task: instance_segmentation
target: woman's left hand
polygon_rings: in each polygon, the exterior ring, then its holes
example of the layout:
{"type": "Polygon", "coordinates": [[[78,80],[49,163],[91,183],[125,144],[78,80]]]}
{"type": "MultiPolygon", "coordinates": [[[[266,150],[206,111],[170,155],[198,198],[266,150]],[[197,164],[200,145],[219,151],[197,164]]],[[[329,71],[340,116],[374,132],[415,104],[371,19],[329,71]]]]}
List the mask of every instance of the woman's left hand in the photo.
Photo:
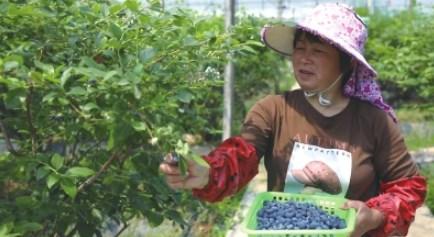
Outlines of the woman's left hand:
{"type": "Polygon", "coordinates": [[[351,235],[351,237],[359,237],[369,231],[378,227],[382,224],[384,218],[383,214],[379,211],[375,209],[369,208],[364,202],[360,201],[353,200],[349,200],[343,205],[342,209],[355,208],[356,210],[356,221],[354,230],[351,235]]]}

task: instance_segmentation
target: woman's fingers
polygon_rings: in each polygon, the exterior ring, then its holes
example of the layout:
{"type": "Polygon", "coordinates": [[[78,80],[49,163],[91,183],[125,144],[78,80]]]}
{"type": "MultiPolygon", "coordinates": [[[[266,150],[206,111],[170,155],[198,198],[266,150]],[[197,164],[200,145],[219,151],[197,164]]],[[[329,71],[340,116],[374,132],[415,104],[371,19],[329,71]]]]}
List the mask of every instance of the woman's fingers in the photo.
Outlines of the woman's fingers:
{"type": "Polygon", "coordinates": [[[169,186],[173,189],[187,189],[200,188],[203,186],[200,177],[189,176],[173,175],[167,175],[166,177],[166,181],[169,186]]]}
{"type": "Polygon", "coordinates": [[[180,171],[179,167],[175,166],[165,163],[161,163],[159,167],[160,171],[166,175],[181,175],[181,171],[180,171]]]}
{"type": "Polygon", "coordinates": [[[358,212],[359,210],[364,204],[363,202],[359,201],[351,200],[347,200],[343,205],[341,208],[344,209],[355,208],[358,212]]]}
{"type": "Polygon", "coordinates": [[[206,181],[207,183],[207,179],[197,176],[190,172],[185,175],[182,175],[180,169],[177,167],[172,166],[167,164],[161,164],[160,166],[160,170],[165,176],[167,184],[173,189],[188,189],[199,188],[203,186],[203,182],[206,181]]]}
{"type": "Polygon", "coordinates": [[[169,176],[167,177],[166,178],[166,179],[168,186],[172,188],[173,189],[185,189],[187,188],[185,184],[186,183],[185,178],[176,179],[172,179],[171,181],[168,180],[169,176]]]}
{"type": "Polygon", "coordinates": [[[199,189],[204,187],[208,184],[209,176],[209,165],[204,160],[203,164],[194,162],[193,160],[187,160],[187,170],[186,174],[182,174],[180,168],[176,165],[171,164],[171,163],[166,161],[160,164],[159,169],[163,174],[166,178],[167,185],[173,189],[199,189]]]}
{"type": "Polygon", "coordinates": [[[186,178],[186,177],[179,175],[166,175],[166,180],[168,183],[172,183],[185,182],[186,178]]]}

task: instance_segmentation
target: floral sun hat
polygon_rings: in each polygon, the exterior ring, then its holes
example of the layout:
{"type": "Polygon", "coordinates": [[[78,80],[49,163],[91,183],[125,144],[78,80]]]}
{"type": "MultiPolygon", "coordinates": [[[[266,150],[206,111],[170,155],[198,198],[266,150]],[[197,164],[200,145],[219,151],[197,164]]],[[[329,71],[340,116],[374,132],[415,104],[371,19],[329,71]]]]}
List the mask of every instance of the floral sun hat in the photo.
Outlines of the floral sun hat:
{"type": "Polygon", "coordinates": [[[291,56],[293,51],[293,46],[294,36],[297,28],[317,36],[351,56],[357,63],[348,81],[344,86],[344,94],[353,97],[366,101],[383,110],[390,115],[396,123],[397,119],[392,108],[384,102],[381,93],[380,88],[376,80],[377,73],[367,61],[363,55],[364,47],[368,34],[366,26],[364,23],[351,7],[343,4],[329,3],[319,5],[312,10],[309,15],[302,20],[296,23],[295,26],[278,25],[272,26],[265,26],[261,32],[262,41],[270,48],[286,56],[291,56]]]}

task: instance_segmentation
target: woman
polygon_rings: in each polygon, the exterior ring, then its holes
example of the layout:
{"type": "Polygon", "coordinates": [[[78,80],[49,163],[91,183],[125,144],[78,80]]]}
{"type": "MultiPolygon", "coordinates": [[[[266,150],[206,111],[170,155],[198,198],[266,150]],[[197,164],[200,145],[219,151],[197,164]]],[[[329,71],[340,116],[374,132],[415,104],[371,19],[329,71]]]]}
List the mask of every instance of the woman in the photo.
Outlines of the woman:
{"type": "Polygon", "coordinates": [[[357,212],[356,228],[351,236],[388,236],[392,235],[405,236],[414,217],[415,211],[423,202],[426,191],[426,183],[409,154],[391,108],[383,102],[379,88],[375,80],[376,73],[363,56],[363,49],[367,36],[367,29],[363,22],[351,8],[337,4],[323,4],[316,7],[310,15],[293,27],[282,26],[264,27],[262,38],[267,47],[291,58],[295,77],[301,89],[280,95],[268,96],[255,104],[245,119],[240,136],[229,138],[204,158],[209,166],[203,166],[190,162],[187,177],[181,176],[178,168],[164,163],[159,168],[166,175],[167,183],[173,188],[192,189],[194,195],[203,200],[215,202],[235,193],[247,184],[258,172],[259,159],[263,157],[267,173],[268,191],[303,192],[306,187],[313,187],[320,191],[343,196],[348,199],[343,208],[355,208],[357,212]]]}

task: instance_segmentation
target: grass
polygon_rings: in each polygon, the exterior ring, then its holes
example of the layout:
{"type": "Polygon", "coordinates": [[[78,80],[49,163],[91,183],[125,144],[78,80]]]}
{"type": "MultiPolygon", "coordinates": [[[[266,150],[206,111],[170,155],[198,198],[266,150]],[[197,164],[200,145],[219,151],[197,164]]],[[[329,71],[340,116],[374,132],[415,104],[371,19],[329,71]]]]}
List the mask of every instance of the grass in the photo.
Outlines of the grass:
{"type": "Polygon", "coordinates": [[[415,107],[406,107],[396,110],[397,116],[407,145],[408,149],[413,151],[421,149],[421,148],[434,147],[434,118],[432,117],[432,113],[428,110],[415,107]]]}
{"type": "Polygon", "coordinates": [[[433,118],[432,112],[428,110],[415,107],[408,107],[410,106],[398,109],[395,111],[397,116],[401,122],[423,122],[432,120],[433,118]]]}
{"type": "Polygon", "coordinates": [[[430,136],[431,137],[426,137],[415,135],[411,135],[405,137],[406,144],[409,150],[418,150],[424,148],[430,147],[434,147],[434,135],[430,136]]]}
{"type": "Polygon", "coordinates": [[[422,148],[434,147],[434,121],[427,121],[423,122],[400,122],[401,129],[405,138],[405,142],[409,150],[418,150],[422,148]]]}
{"type": "Polygon", "coordinates": [[[428,185],[427,195],[425,201],[425,203],[433,215],[434,213],[434,163],[430,163],[421,167],[421,171],[424,176],[427,177],[428,185]]]}
{"type": "Polygon", "coordinates": [[[234,218],[240,206],[242,198],[244,194],[246,189],[245,188],[233,196],[226,198],[222,201],[214,204],[207,204],[208,208],[207,213],[203,213],[199,219],[198,226],[206,227],[201,230],[197,228],[193,231],[196,237],[205,237],[209,236],[218,237],[222,237],[226,235],[226,234],[234,224],[234,218]]]}
{"type": "Polygon", "coordinates": [[[150,227],[150,225],[145,221],[147,220],[142,220],[136,219],[130,224],[129,228],[124,231],[120,236],[123,237],[139,237],[143,236],[150,237],[165,237],[169,236],[174,237],[180,237],[182,234],[182,229],[178,226],[172,224],[170,220],[165,220],[162,224],[156,227],[150,227]]]}

